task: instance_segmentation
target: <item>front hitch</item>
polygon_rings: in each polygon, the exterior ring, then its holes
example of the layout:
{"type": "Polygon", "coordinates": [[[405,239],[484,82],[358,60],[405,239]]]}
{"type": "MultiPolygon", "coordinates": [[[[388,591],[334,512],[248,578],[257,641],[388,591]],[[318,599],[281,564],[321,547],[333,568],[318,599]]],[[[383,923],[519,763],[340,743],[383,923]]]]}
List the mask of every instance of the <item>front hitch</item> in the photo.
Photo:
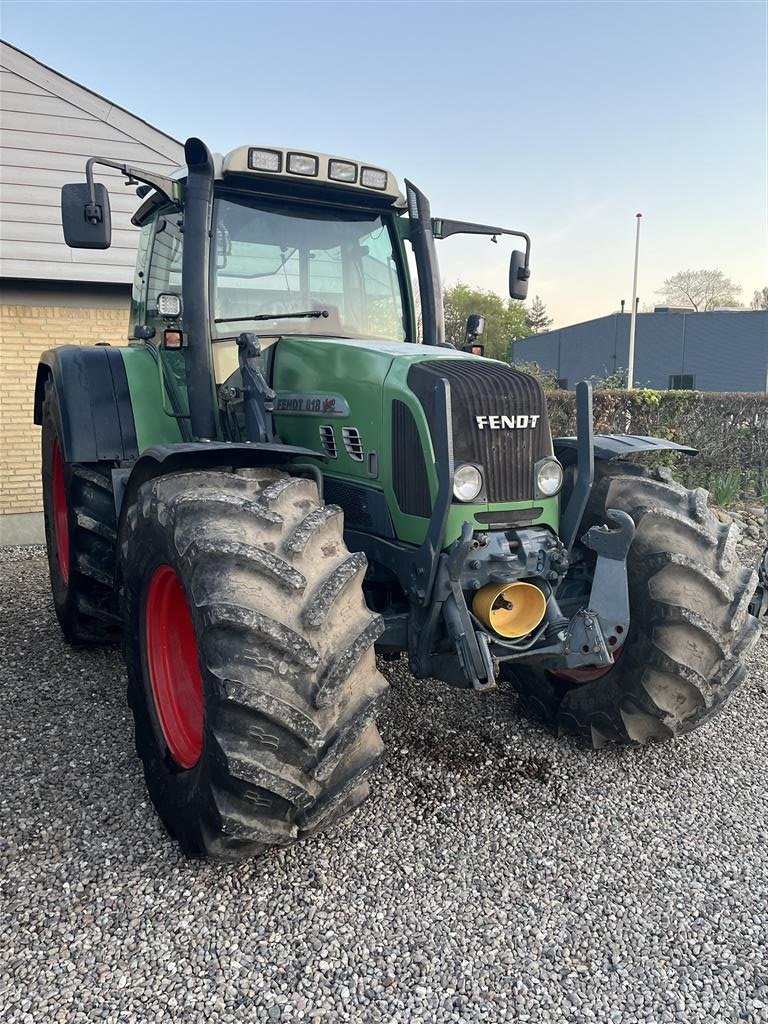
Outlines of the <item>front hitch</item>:
{"type": "MultiPolygon", "coordinates": [[[[583,544],[598,554],[588,602],[569,620],[557,621],[554,629],[548,630],[549,635],[555,634],[555,641],[539,647],[515,650],[515,645],[494,639],[492,643],[493,656],[500,662],[535,660],[552,669],[610,666],[614,664],[614,654],[626,640],[630,618],[626,559],[634,536],[635,526],[630,516],[622,510],[608,509],[607,516],[610,525],[592,526],[581,539],[583,544]]],[[[555,597],[550,597],[551,613],[557,618],[555,597]]]]}

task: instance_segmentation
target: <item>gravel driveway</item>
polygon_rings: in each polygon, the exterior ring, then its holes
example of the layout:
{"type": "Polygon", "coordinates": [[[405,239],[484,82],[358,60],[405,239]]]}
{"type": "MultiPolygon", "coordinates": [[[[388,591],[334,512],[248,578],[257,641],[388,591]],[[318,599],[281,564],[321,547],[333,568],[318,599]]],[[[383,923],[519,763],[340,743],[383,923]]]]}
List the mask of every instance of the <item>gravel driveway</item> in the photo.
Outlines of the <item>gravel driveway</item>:
{"type": "Polygon", "coordinates": [[[394,691],[381,728],[390,753],[375,781],[374,796],[353,821],[335,832],[257,863],[217,866],[183,861],[147,803],[124,696],[124,674],[118,651],[69,650],[61,640],[49,598],[45,560],[38,548],[0,553],[3,649],[0,743],[6,769],[0,804],[0,1016],[4,1022],[157,1021],[497,1022],[768,1022],[768,636],[751,653],[749,682],[718,719],[681,743],[646,749],[589,751],[520,720],[506,691],[484,698],[412,680],[402,662],[384,665],[394,691]]]}

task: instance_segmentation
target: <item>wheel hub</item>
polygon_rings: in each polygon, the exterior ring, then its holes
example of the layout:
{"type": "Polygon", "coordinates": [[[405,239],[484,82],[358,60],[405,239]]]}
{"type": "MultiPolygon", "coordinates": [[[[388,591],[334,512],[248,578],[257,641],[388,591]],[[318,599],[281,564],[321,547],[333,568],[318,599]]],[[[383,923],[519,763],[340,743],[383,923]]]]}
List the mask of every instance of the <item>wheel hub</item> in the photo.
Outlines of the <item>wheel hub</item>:
{"type": "Polygon", "coordinates": [[[189,606],[183,586],[176,572],[169,565],[161,565],[155,570],[149,585],[145,607],[145,635],[148,670],[157,718],[170,755],[179,767],[190,770],[199,760],[203,746],[204,707],[202,678],[199,667],[196,636],[189,606]]]}

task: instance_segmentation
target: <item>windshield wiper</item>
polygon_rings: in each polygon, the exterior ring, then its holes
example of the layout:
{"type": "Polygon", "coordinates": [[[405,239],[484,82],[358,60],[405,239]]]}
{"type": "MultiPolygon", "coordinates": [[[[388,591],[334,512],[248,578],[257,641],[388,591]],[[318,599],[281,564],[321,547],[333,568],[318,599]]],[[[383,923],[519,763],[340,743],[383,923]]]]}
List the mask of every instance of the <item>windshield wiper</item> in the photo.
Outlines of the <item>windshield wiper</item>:
{"type": "Polygon", "coordinates": [[[314,310],[289,313],[265,314],[258,314],[249,316],[245,316],[221,318],[216,318],[213,323],[227,323],[257,321],[268,321],[282,319],[307,318],[329,318],[329,310],[314,310]]]}

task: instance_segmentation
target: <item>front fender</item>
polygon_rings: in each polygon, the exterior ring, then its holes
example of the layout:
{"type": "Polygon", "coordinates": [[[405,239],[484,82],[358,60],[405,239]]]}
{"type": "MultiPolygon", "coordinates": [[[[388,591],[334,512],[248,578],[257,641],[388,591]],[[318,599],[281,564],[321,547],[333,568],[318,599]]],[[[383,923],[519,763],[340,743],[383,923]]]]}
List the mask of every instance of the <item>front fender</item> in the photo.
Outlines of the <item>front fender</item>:
{"type": "MultiPolygon", "coordinates": [[[[594,434],[593,445],[595,459],[604,461],[641,452],[650,452],[667,450],[690,455],[698,455],[698,449],[680,444],[663,438],[642,435],[594,434]]],[[[574,437],[560,437],[553,440],[555,454],[564,466],[575,464],[577,460],[578,439],[574,437]]]]}
{"type": "Polygon", "coordinates": [[[116,508],[119,517],[123,508],[129,507],[142,484],[158,476],[185,470],[200,469],[210,469],[223,466],[236,468],[285,465],[297,458],[326,461],[324,456],[308,448],[274,443],[188,442],[184,443],[156,445],[146,450],[132,467],[112,470],[116,508]]]}
{"type": "Polygon", "coordinates": [[[50,379],[55,390],[61,417],[62,431],[61,441],[65,462],[85,462],[134,460],[139,454],[130,392],[121,350],[106,345],[92,346],[69,345],[51,349],[41,355],[37,371],[34,402],[34,423],[42,424],[42,408],[46,382],[50,379]]]}

